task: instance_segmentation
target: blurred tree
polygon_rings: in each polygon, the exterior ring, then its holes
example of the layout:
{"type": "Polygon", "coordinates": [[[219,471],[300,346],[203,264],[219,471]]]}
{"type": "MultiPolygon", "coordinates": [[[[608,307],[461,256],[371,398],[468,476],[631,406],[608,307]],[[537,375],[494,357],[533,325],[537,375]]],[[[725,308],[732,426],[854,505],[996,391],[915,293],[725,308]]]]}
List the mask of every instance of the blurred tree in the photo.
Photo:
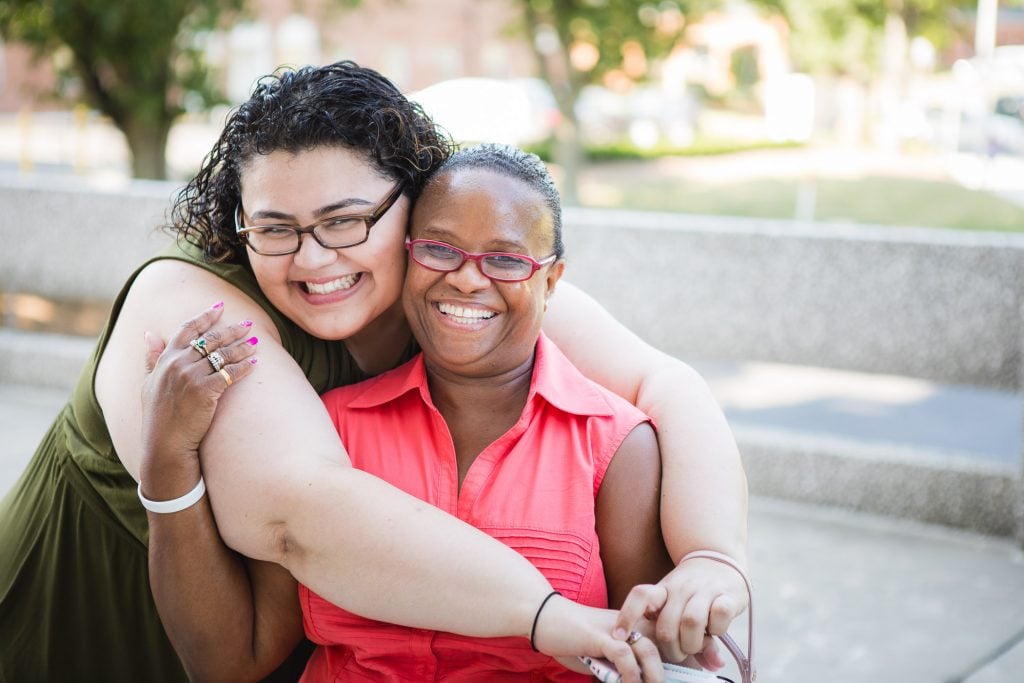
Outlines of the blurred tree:
{"type": "Polygon", "coordinates": [[[668,54],[681,37],[689,15],[721,3],[710,0],[516,0],[522,7],[528,37],[539,63],[542,77],[551,87],[561,115],[561,121],[555,133],[555,160],[563,169],[562,196],[566,204],[578,204],[576,180],[582,156],[575,106],[583,86],[611,78],[623,81],[639,81],[648,76],[650,62],[668,54]]]}
{"type": "MultiPolygon", "coordinates": [[[[979,0],[817,0],[811,3],[800,0],[751,0],[756,4],[781,13],[787,20],[792,30],[791,52],[798,68],[807,71],[826,71],[854,76],[865,81],[897,63],[896,56],[886,52],[907,43],[907,37],[924,37],[940,49],[958,37],[969,43],[973,42],[972,20],[979,0]]],[[[999,0],[1002,6],[1024,6],[1024,0],[999,0]]],[[[900,55],[900,62],[905,62],[905,55],[900,55]]]]}
{"type": "Polygon", "coordinates": [[[240,10],[243,0],[0,0],[0,31],[6,39],[24,42],[34,47],[38,55],[52,54],[66,91],[104,113],[124,134],[132,155],[132,170],[135,177],[166,178],[166,143],[172,123],[185,109],[186,104],[201,110],[223,100],[218,90],[212,85],[197,37],[215,26],[223,12],[240,10]]]}

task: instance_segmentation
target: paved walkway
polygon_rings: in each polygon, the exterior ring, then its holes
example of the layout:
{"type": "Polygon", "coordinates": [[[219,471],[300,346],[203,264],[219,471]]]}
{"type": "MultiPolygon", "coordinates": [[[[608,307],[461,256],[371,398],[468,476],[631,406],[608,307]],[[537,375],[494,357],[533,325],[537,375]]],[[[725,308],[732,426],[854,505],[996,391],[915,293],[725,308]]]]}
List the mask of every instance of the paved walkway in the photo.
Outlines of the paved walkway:
{"type": "MultiPolygon", "coordinates": [[[[755,587],[758,631],[756,644],[761,683],[954,683],[1007,683],[1020,680],[1024,664],[1024,555],[1013,541],[983,537],[954,530],[827,508],[754,498],[750,518],[750,554],[755,587]]],[[[837,375],[819,375],[787,380],[779,367],[754,365],[741,368],[703,368],[736,420],[756,418],[758,409],[774,420],[784,415],[777,408],[788,401],[791,418],[808,426],[852,403],[823,400],[824,394],[838,395],[837,375]],[[764,396],[774,395],[779,402],[773,409],[764,396]]],[[[0,384],[0,429],[5,436],[0,448],[0,492],[12,485],[34,446],[64,401],[65,391],[0,384]]],[[[1017,396],[996,392],[975,403],[933,389],[918,396],[934,407],[952,399],[950,419],[960,419],[958,430],[979,420],[978,432],[986,432],[990,414],[1020,409],[1017,396]],[[967,405],[976,406],[978,413],[963,414],[967,405]]],[[[989,450],[1020,452],[1016,429],[1002,426],[1003,434],[989,450]]],[[[864,378],[847,377],[847,402],[854,387],[860,386],[860,413],[873,405],[864,378]]],[[[898,409],[909,410],[913,393],[907,387],[892,394],[898,409]]],[[[931,422],[922,414],[922,426],[944,428],[933,412],[931,422]]],[[[891,429],[904,428],[897,409],[891,429]]],[[[884,431],[885,419],[872,425],[884,431]]]]}

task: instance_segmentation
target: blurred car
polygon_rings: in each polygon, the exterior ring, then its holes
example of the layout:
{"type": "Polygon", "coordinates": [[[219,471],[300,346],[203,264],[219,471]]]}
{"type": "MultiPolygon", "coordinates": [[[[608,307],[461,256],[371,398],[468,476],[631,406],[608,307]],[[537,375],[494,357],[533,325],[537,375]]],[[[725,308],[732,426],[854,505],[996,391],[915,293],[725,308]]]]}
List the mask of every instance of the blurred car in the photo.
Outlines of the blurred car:
{"type": "Polygon", "coordinates": [[[972,152],[989,156],[1004,155],[1024,157],[1024,96],[1004,96],[998,100],[994,108],[988,113],[984,115],[972,112],[965,112],[961,115],[957,148],[961,151],[972,152]]]}
{"type": "Polygon", "coordinates": [[[1005,96],[998,99],[995,108],[996,114],[1018,119],[1024,123],[1024,95],[1018,95],[1014,96],[1005,96]]]}
{"type": "Polygon", "coordinates": [[[547,86],[542,80],[533,78],[501,79],[467,77],[443,81],[407,96],[418,104],[459,143],[489,142],[522,145],[544,140],[551,136],[561,117],[554,98],[547,86]]]}

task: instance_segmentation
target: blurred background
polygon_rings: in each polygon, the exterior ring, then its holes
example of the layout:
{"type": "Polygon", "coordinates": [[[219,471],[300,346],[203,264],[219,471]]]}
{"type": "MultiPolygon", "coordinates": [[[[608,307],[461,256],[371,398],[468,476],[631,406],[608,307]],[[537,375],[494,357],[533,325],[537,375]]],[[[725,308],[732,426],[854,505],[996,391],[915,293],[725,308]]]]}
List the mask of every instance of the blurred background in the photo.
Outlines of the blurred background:
{"type": "Polygon", "coordinates": [[[228,108],[246,97],[258,77],[284,64],[324,63],[349,58],[380,70],[419,101],[460,141],[500,140],[527,146],[553,163],[567,204],[719,214],[1016,231],[1024,224],[1024,4],[1018,0],[697,0],[586,0],[171,0],[163,2],[108,0],[1,0],[0,10],[0,168],[23,173],[70,173],[95,177],[188,178],[214,140],[228,108]]]}
{"type": "Polygon", "coordinates": [[[175,190],[198,169],[232,106],[246,99],[257,79],[279,67],[350,59],[382,71],[461,142],[496,141],[523,145],[547,160],[563,194],[570,277],[651,344],[698,367],[737,436],[752,492],[750,555],[759,612],[762,681],[993,683],[1024,680],[1024,480],[1021,459],[1024,370],[1024,0],[0,0],[0,243],[0,495],[14,482],[84,363],[124,278],[160,245],[151,237],[175,190]]]}

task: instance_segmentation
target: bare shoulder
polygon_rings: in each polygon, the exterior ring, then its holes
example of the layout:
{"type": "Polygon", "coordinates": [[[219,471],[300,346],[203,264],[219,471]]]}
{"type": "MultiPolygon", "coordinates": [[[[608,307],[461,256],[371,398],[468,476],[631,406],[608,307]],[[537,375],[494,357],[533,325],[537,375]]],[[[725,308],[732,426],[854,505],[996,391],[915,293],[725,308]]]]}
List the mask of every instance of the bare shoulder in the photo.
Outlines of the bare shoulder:
{"type": "Polygon", "coordinates": [[[224,302],[226,315],[240,319],[246,318],[264,323],[272,329],[269,318],[260,306],[246,294],[225,280],[210,272],[193,264],[173,259],[166,259],[151,263],[140,272],[130,289],[118,325],[130,326],[139,322],[150,325],[147,330],[166,335],[172,333],[180,323],[196,314],[206,306],[219,302],[224,302]]]}
{"type": "Polygon", "coordinates": [[[201,268],[185,262],[167,259],[153,262],[145,267],[134,280],[112,329],[96,371],[94,388],[116,451],[128,471],[137,478],[140,442],[141,408],[138,400],[145,376],[145,345],[142,337],[147,332],[168,339],[181,324],[214,303],[224,301],[226,320],[254,319],[264,338],[275,339],[278,334],[267,316],[258,304],[231,284],[201,268]]]}

